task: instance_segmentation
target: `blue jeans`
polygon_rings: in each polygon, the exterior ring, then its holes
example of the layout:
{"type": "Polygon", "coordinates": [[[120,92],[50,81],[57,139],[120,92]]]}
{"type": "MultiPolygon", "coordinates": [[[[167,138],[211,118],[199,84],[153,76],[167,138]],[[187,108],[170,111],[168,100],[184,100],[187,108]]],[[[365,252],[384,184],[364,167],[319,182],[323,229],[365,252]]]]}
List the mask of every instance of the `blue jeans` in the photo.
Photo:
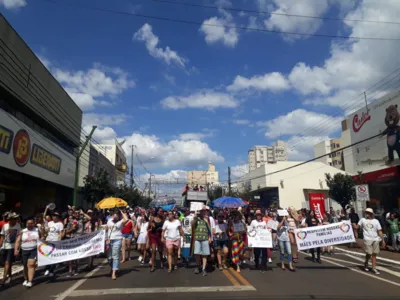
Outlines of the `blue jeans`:
{"type": "Polygon", "coordinates": [[[122,240],[111,240],[110,243],[110,248],[108,251],[108,260],[109,264],[112,268],[112,270],[118,270],[120,260],[120,256],[122,244],[122,240]]]}
{"type": "Polygon", "coordinates": [[[278,240],[279,244],[280,252],[280,260],[283,261],[284,261],[285,255],[285,251],[288,257],[288,261],[291,262],[292,262],[292,258],[291,247],[290,241],[284,241],[278,240]]]}

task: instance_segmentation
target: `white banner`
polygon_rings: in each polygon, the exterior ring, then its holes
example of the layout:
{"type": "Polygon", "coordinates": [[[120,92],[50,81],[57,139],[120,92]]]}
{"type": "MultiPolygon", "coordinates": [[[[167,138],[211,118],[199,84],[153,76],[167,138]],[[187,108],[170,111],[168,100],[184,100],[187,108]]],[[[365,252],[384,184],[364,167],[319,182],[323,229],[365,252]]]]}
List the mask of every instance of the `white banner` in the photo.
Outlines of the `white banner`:
{"type": "Polygon", "coordinates": [[[335,223],[327,225],[318,226],[305,228],[301,229],[296,229],[294,233],[295,233],[297,246],[299,250],[304,250],[308,249],[334,245],[355,242],[353,230],[350,221],[345,221],[343,222],[335,223]]]}
{"type": "Polygon", "coordinates": [[[41,241],[38,245],[38,265],[42,266],[54,264],[69,261],[80,259],[97,255],[104,252],[105,244],[105,230],[101,230],[95,232],[83,235],[75,238],[54,242],[41,241]]]}
{"type": "Polygon", "coordinates": [[[74,156],[32,129],[22,122],[0,109],[0,166],[65,186],[70,187],[74,186],[75,160],[74,156]]]}
{"type": "Polygon", "coordinates": [[[248,247],[253,248],[272,248],[273,246],[272,240],[272,236],[271,232],[267,229],[252,229],[254,230],[249,230],[247,234],[248,236],[248,247]]]}

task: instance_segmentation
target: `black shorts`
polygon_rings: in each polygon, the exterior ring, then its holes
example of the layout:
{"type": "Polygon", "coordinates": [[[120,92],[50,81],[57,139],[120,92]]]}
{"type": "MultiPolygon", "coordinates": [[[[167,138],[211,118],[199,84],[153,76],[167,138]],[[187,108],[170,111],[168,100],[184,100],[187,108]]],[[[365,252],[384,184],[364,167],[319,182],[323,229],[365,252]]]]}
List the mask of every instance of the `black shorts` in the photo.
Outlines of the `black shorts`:
{"type": "Polygon", "coordinates": [[[29,260],[37,260],[37,248],[30,250],[22,250],[22,261],[25,266],[29,260]]]}
{"type": "Polygon", "coordinates": [[[15,262],[15,260],[14,249],[2,249],[1,252],[1,257],[3,262],[6,263],[6,262],[11,263],[15,262]]]}

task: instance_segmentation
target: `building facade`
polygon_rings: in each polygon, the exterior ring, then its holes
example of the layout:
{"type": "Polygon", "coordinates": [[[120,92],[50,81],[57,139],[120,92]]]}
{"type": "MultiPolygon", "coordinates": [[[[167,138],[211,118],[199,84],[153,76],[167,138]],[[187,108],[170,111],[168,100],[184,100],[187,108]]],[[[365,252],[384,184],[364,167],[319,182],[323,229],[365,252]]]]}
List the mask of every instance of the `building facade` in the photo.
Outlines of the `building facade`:
{"type": "Polygon", "coordinates": [[[218,184],[219,182],[219,175],[218,170],[217,172],[215,166],[212,162],[208,162],[208,170],[196,171],[198,170],[188,171],[187,174],[187,182],[189,186],[193,187],[197,185],[205,187],[209,184],[218,184]]]}
{"type": "Polygon", "coordinates": [[[320,142],[314,146],[314,158],[321,157],[316,160],[330,166],[332,166],[338,169],[344,170],[344,163],[343,159],[342,150],[340,150],[343,146],[343,142],[341,138],[335,138],[337,139],[332,139],[320,142]],[[329,153],[336,151],[336,152],[331,154],[329,153]]]}
{"type": "Polygon", "coordinates": [[[282,141],[278,141],[272,146],[254,146],[252,149],[248,151],[248,163],[250,171],[254,170],[265,164],[274,163],[278,161],[286,161],[288,160],[286,143],[282,141]]]}
{"type": "Polygon", "coordinates": [[[72,202],[75,168],[75,159],[80,140],[82,112],[61,86],[0,13],[0,50],[2,57],[2,64],[0,68],[0,210],[15,210],[23,216],[28,216],[40,211],[49,203],[53,201],[60,210],[72,202]]]}

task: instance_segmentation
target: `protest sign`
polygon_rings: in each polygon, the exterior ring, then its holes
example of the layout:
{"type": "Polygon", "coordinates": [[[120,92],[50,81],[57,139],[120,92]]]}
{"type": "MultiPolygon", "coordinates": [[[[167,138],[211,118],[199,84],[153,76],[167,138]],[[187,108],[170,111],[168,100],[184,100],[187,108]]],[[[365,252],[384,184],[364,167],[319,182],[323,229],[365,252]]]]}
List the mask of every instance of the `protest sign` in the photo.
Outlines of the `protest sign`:
{"type": "Polygon", "coordinates": [[[75,238],[59,241],[52,242],[40,241],[37,248],[38,252],[38,265],[42,266],[54,264],[69,261],[80,259],[97,255],[104,252],[105,242],[105,230],[101,230],[95,232],[83,235],[75,238]]]}
{"type": "Polygon", "coordinates": [[[268,229],[277,230],[278,222],[273,220],[269,220],[267,223],[267,225],[268,229]]]}
{"type": "Polygon", "coordinates": [[[300,229],[297,229],[293,232],[295,233],[297,246],[299,250],[304,250],[308,249],[334,245],[355,242],[353,231],[350,221],[344,221],[327,225],[304,228],[300,229]]]}
{"type": "Polygon", "coordinates": [[[204,203],[202,202],[196,202],[192,201],[191,203],[190,201],[190,211],[194,211],[196,212],[201,210],[204,205],[204,203]]]}
{"type": "Polygon", "coordinates": [[[272,236],[271,232],[267,229],[250,229],[250,227],[247,234],[248,236],[248,247],[253,248],[271,248],[273,247],[272,242],[272,236]]]}
{"type": "Polygon", "coordinates": [[[278,209],[277,212],[279,216],[289,216],[289,214],[287,210],[285,209],[278,209]]]}

